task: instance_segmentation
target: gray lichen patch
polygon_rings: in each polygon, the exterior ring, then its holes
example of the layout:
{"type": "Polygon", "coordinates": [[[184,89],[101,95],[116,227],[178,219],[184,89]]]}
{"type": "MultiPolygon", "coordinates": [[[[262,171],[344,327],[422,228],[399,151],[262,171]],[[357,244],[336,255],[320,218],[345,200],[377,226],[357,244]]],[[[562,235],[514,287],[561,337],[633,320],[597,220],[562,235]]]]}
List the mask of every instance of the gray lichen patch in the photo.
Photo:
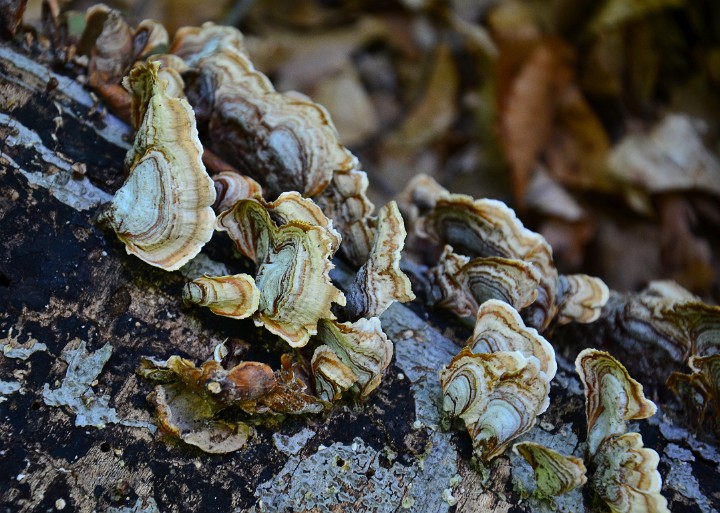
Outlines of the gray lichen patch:
{"type": "Polygon", "coordinates": [[[290,455],[296,455],[302,450],[310,439],[316,435],[316,432],[308,428],[305,428],[292,436],[284,435],[280,433],[273,433],[273,441],[276,448],[283,453],[290,455]]]}
{"type": "Polygon", "coordinates": [[[179,269],[178,272],[188,279],[191,280],[198,278],[206,274],[213,276],[224,276],[232,274],[226,264],[213,260],[202,252],[195,257],[179,269]]]}
{"type": "Polygon", "coordinates": [[[154,432],[155,426],[147,422],[127,420],[119,418],[115,409],[109,406],[110,396],[97,396],[92,387],[112,353],[112,346],[108,343],[95,352],[88,352],[85,341],[76,340],[68,344],[62,351],[61,358],[68,364],[67,373],[59,388],[51,390],[49,383],[44,385],[43,396],[45,404],[52,406],[66,406],[76,415],[75,426],[92,426],[103,429],[107,423],[116,423],[133,427],[144,427],[154,432]]]}
{"type": "Polygon", "coordinates": [[[0,381],[0,403],[1,403],[7,400],[7,396],[20,391],[22,387],[20,383],[15,381],[0,381]]]}
{"type": "Polygon", "coordinates": [[[425,322],[401,305],[392,304],[381,317],[385,331],[395,344],[396,364],[410,381],[415,403],[417,420],[423,425],[434,428],[440,425],[439,407],[442,394],[438,374],[443,365],[447,364],[459,350],[459,346],[433,329],[425,322]]]}
{"type": "MultiPolygon", "coordinates": [[[[47,174],[28,170],[20,168],[20,172],[26,177],[30,184],[45,188],[59,201],[78,210],[87,210],[110,200],[111,196],[92,184],[87,177],[77,178],[73,177],[73,163],[46,146],[38,134],[31,129],[19,124],[6,114],[0,113],[0,125],[7,125],[11,123],[14,129],[14,133],[7,135],[5,142],[7,149],[17,146],[32,147],[43,160],[48,168],[56,172],[47,174]]],[[[9,160],[14,167],[20,167],[16,164],[12,164],[12,158],[3,152],[2,155],[9,160]]]]}
{"type": "Polygon", "coordinates": [[[156,502],[153,498],[149,498],[144,501],[138,498],[136,502],[133,506],[125,507],[111,507],[107,509],[106,513],[160,513],[156,502]]]}
{"type": "Polygon", "coordinates": [[[32,337],[28,337],[28,340],[23,343],[19,343],[18,341],[20,334],[14,335],[11,327],[6,337],[0,339],[0,350],[5,357],[10,358],[26,360],[34,353],[43,351],[47,351],[47,346],[43,343],[41,343],[32,337]]]}
{"type": "Polygon", "coordinates": [[[322,448],[309,457],[292,456],[281,471],[271,480],[258,486],[255,493],[259,500],[254,512],[310,511],[324,512],[345,511],[387,513],[397,510],[408,495],[410,484],[417,472],[416,467],[407,467],[397,462],[388,468],[381,461],[381,453],[368,445],[360,438],[356,438],[351,445],[336,443],[329,447],[322,448]]]}
{"type": "Polygon", "coordinates": [[[674,461],[670,467],[664,483],[665,487],[676,491],[684,497],[692,500],[700,509],[704,513],[717,513],[717,511],[706,495],[701,489],[696,477],[694,476],[692,467],[688,462],[682,461],[674,461]]]}

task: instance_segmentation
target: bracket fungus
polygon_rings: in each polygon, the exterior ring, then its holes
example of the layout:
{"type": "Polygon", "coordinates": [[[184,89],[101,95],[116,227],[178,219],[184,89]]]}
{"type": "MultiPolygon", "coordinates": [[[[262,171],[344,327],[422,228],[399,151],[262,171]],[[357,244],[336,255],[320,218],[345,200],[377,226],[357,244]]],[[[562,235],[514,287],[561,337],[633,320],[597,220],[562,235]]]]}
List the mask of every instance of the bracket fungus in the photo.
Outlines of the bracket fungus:
{"type": "Polygon", "coordinates": [[[346,293],[347,305],[343,313],[352,319],[376,317],[382,314],[393,301],[407,302],[415,299],[409,279],[400,269],[401,252],[404,244],[406,233],[402,218],[395,202],[391,202],[380,209],[376,222],[377,228],[372,248],[368,259],[358,272],[354,281],[348,288],[346,293]]]}
{"type": "Polygon", "coordinates": [[[215,277],[206,275],[185,285],[183,292],[183,297],[187,301],[207,307],[215,314],[237,319],[243,319],[249,317],[257,311],[259,305],[260,293],[253,278],[246,274],[236,274],[238,275],[215,277]]]}
{"type": "Polygon", "coordinates": [[[489,461],[502,453],[513,440],[530,429],[535,423],[536,416],[544,412],[548,406],[549,384],[536,359],[528,359],[519,352],[475,353],[466,347],[439,373],[443,392],[443,410],[452,417],[463,418],[473,442],[474,452],[481,461],[489,461]]]}
{"type": "Polygon", "coordinates": [[[489,300],[481,305],[477,312],[476,323],[473,334],[467,342],[466,346],[471,348],[474,353],[495,353],[501,351],[518,351],[528,358],[536,358],[540,369],[545,375],[548,383],[554,378],[557,370],[557,363],[552,345],[533,328],[526,327],[517,311],[504,302],[496,300],[489,300]]]}
{"type": "Polygon", "coordinates": [[[340,323],[324,320],[319,323],[317,338],[323,345],[316,348],[312,360],[311,368],[316,381],[316,387],[319,397],[329,402],[334,401],[344,391],[355,385],[363,398],[379,386],[383,371],[389,366],[393,353],[393,345],[382,330],[379,318],[374,317],[369,319],[361,319],[353,323],[340,323]]]}
{"type": "Polygon", "coordinates": [[[657,469],[659,458],[657,453],[651,449],[644,448],[641,435],[637,433],[628,433],[618,436],[614,436],[604,441],[594,460],[595,469],[592,481],[594,490],[605,502],[613,513],[669,513],[666,500],[660,492],[662,481],[657,469]]]}
{"type": "Polygon", "coordinates": [[[169,271],[176,270],[197,255],[205,243],[212,237],[215,217],[211,207],[215,199],[215,189],[201,161],[202,148],[196,129],[193,111],[185,100],[168,96],[165,91],[166,82],[157,79],[158,64],[152,63],[136,67],[124,82],[125,88],[133,94],[133,111],[143,113],[134,144],[126,158],[131,172],[104,213],[104,217],[125,244],[128,253],[134,254],[149,264],[169,271]]]}
{"type": "Polygon", "coordinates": [[[239,200],[233,208],[222,213],[217,220],[218,230],[226,231],[234,241],[239,252],[257,264],[256,284],[260,292],[259,308],[253,317],[256,324],[283,338],[293,347],[301,347],[307,344],[311,335],[317,334],[317,324],[320,319],[335,319],[331,309],[331,303],[345,305],[345,296],[330,281],[329,272],[333,265],[330,261],[333,251],[334,241],[327,228],[293,220],[279,226],[273,221],[267,209],[258,199],[239,200]]]}
{"type": "MultiPolygon", "coordinates": [[[[406,191],[405,196],[411,200],[421,202],[425,215],[418,220],[416,228],[420,235],[432,239],[446,247],[432,273],[436,288],[434,295],[440,304],[450,308],[460,315],[469,315],[468,310],[487,299],[502,299],[520,310],[525,321],[543,333],[554,323],[591,322],[598,317],[609,296],[609,289],[601,280],[583,275],[561,277],[554,265],[551,247],[542,236],[524,227],[512,210],[500,201],[485,199],[476,200],[469,196],[447,192],[428,178],[412,183],[419,191],[406,191]]],[[[419,204],[415,211],[422,213],[419,204]]]]}
{"type": "Polygon", "coordinates": [[[690,357],[688,364],[691,370],[690,374],[674,372],[669,377],[667,382],[668,386],[689,410],[689,417],[694,420],[700,425],[704,424],[707,418],[712,419],[712,427],[716,432],[720,432],[720,354],[714,354],[706,357],[694,356],[690,357]]]}
{"type": "Polygon", "coordinates": [[[299,93],[277,93],[267,77],[255,69],[244,51],[242,34],[235,29],[206,23],[201,28],[179,30],[169,51],[182,57],[197,76],[187,91],[188,96],[196,109],[201,123],[207,130],[211,149],[240,171],[262,182],[268,193],[274,195],[293,190],[309,197],[319,194],[328,186],[335,171],[349,171],[357,166],[357,159],[339,143],[337,132],[326,109],[299,93]]]}
{"type": "Polygon", "coordinates": [[[584,349],[576,359],[576,369],[584,386],[586,401],[586,412],[588,428],[588,453],[594,455],[603,441],[609,437],[625,433],[628,421],[648,418],[656,412],[655,404],[644,397],[642,385],[630,377],[625,367],[608,353],[592,349],[584,349]]]}
{"type": "Polygon", "coordinates": [[[262,196],[262,187],[253,179],[233,171],[225,171],[212,176],[216,191],[216,200],[213,206],[214,210],[219,213],[232,207],[238,201],[244,199],[257,198],[262,196]]]}
{"type": "Polygon", "coordinates": [[[540,278],[535,266],[522,260],[497,257],[482,257],[473,259],[454,253],[451,246],[446,245],[436,265],[430,271],[433,282],[432,295],[436,305],[444,307],[463,317],[474,315],[481,304],[487,300],[499,299],[519,310],[533,303],[537,297],[537,288],[540,278]]]}
{"type": "Polygon", "coordinates": [[[669,513],[666,499],[660,494],[661,480],[657,468],[659,458],[655,450],[643,448],[642,437],[637,433],[626,433],[628,420],[648,418],[656,412],[656,406],[644,397],[642,385],[630,377],[625,367],[607,353],[593,349],[586,349],[579,354],[576,360],[576,369],[585,388],[587,422],[588,426],[587,450],[594,472],[591,479],[593,489],[606,503],[614,513],[669,513]]]}
{"type": "Polygon", "coordinates": [[[521,442],[513,446],[513,452],[524,458],[533,468],[538,491],[540,495],[547,497],[561,495],[587,483],[586,468],[582,459],[576,457],[563,455],[540,444],[532,442],[521,442]]]}

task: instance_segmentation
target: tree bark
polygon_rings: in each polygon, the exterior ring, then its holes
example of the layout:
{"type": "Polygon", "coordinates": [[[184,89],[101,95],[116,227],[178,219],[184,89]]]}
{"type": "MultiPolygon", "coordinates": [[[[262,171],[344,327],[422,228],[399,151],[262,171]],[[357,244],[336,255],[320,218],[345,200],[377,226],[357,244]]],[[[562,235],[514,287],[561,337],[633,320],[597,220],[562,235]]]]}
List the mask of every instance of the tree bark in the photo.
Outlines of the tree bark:
{"type": "MultiPolygon", "coordinates": [[[[483,470],[470,464],[470,439],[463,429],[442,430],[438,371],[460,348],[451,331],[443,327],[420,305],[393,305],[382,318],[384,328],[395,344],[395,358],[379,389],[362,404],[344,403],[322,417],[290,418],[276,427],[260,427],[245,449],[226,455],[211,455],[153,434],[153,418],[145,399],[152,386],[134,375],[141,355],[165,359],[174,353],[203,362],[217,343],[230,336],[250,342],[252,354],[273,361],[272,338],[248,321],[232,321],[181,303],[181,287],[189,279],[217,266],[230,253],[229,241],[218,236],[195,262],[172,274],[153,268],[126,254],[123,245],[95,222],[98,210],[124,180],[123,159],[131,137],[130,128],[107,112],[79,82],[56,73],[10,43],[0,47],[0,332],[5,355],[0,361],[3,401],[0,405],[0,489],[4,511],[341,511],[371,512],[600,511],[587,490],[577,490],[553,502],[532,497],[532,472],[520,458],[508,452],[483,470]],[[98,375],[88,385],[80,405],[56,406],[47,397],[69,380],[72,354],[100,355],[107,343],[113,348],[109,360],[94,363],[98,375]],[[85,407],[109,419],[102,428],[77,425],[85,407]]],[[[659,412],[652,420],[637,425],[647,445],[660,453],[663,490],[673,512],[717,511],[720,503],[719,453],[659,412]]],[[[563,453],[583,456],[585,420],[581,385],[571,365],[561,358],[558,375],[552,385],[550,409],[523,439],[541,442],[563,453]]]]}

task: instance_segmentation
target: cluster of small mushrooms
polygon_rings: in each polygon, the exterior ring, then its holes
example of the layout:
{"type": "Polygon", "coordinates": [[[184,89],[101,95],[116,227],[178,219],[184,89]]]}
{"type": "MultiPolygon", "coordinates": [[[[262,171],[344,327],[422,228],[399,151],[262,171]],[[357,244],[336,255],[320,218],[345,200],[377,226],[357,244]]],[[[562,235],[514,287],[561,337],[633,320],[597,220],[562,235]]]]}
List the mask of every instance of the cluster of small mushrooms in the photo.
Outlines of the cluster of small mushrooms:
{"type": "MultiPolygon", "coordinates": [[[[178,30],[171,43],[163,26],[149,20],[132,29],[117,12],[101,5],[88,9],[76,49],[86,60],[89,85],[136,128],[135,140],[125,159],[130,174],[102,215],[131,253],[151,265],[170,271],[178,269],[197,255],[217,230],[227,233],[252,274],[204,276],[185,285],[184,298],[222,316],[253,321],[286,342],[294,350],[281,356],[279,371],[259,362],[242,361],[224,343],[216,346],[211,358],[199,366],[176,355],[163,362],[149,357],[142,361],[139,374],[157,383],[150,397],[163,431],[209,452],[230,452],[244,446],[257,419],[322,412],[347,392],[366,396],[378,387],[393,354],[393,345],[383,331],[379,318],[391,303],[415,300],[408,278],[399,268],[407,230],[394,201],[375,211],[365,192],[369,183],[356,158],[340,143],[326,109],[297,92],[279,93],[248,59],[239,30],[208,23],[178,30]],[[355,279],[343,292],[329,278],[336,253],[358,269],[355,279]],[[232,407],[244,412],[246,421],[232,421],[218,413],[232,407]]],[[[701,415],[717,406],[720,372],[717,337],[720,309],[705,305],[675,284],[655,283],[645,292],[617,300],[598,277],[558,274],[546,239],[524,227],[511,209],[501,202],[451,193],[422,175],[411,183],[400,202],[411,233],[409,249],[431,261],[427,276],[429,303],[475,321],[472,337],[439,375],[444,413],[464,420],[478,460],[486,462],[502,454],[549,406],[550,383],[557,372],[556,352],[545,337],[558,325],[614,319],[620,338],[635,344],[656,344],[690,366],[692,373],[670,376],[672,390],[692,401],[701,415]]],[[[621,364],[606,352],[586,348],[578,357],[575,366],[585,387],[588,432],[586,458],[594,491],[616,512],[668,512],[660,490],[657,452],[644,447],[639,433],[627,433],[627,421],[653,416],[656,408],[621,364]]],[[[586,482],[584,462],[528,441],[513,446],[535,469],[539,494],[562,494],[586,482]]],[[[55,28],[63,24],[53,12],[55,28]]]]}

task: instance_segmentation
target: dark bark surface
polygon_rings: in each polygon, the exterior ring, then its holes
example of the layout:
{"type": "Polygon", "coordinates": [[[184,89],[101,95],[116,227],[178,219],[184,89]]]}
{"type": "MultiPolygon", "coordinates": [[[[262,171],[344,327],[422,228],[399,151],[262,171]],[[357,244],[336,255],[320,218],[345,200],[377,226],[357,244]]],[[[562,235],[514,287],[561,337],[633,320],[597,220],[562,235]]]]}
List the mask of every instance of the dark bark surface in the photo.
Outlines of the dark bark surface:
{"type": "MultiPolygon", "coordinates": [[[[97,212],[124,179],[122,164],[130,134],[129,128],[105,112],[78,83],[53,72],[15,48],[0,45],[0,283],[0,344],[47,346],[24,359],[0,357],[0,380],[22,388],[7,394],[0,406],[0,500],[4,511],[142,511],[396,511],[552,511],[591,511],[588,491],[576,491],[554,504],[531,497],[531,471],[513,454],[498,458],[487,470],[470,468],[470,440],[464,430],[443,431],[437,407],[437,371],[458,349],[451,339],[440,333],[418,305],[414,310],[395,304],[383,317],[384,328],[396,344],[396,357],[380,388],[363,404],[339,404],[328,415],[290,419],[275,427],[260,427],[245,449],[226,455],[209,455],[180,443],[167,443],[148,428],[109,422],[104,428],[76,425],[76,412],[47,404],[42,388],[56,389],[66,377],[68,366],[60,354],[85,342],[88,353],[110,344],[113,352],[91,387],[97,397],[106,397],[121,421],[154,422],[145,399],[152,387],[134,374],[141,355],[165,359],[174,353],[203,362],[215,344],[229,337],[249,342],[248,357],[278,366],[280,351],[275,339],[249,321],[230,321],[182,304],[181,289],[188,277],[201,274],[200,264],[169,274],[126,254],[122,243],[96,223],[97,212]]],[[[720,502],[719,457],[715,449],[698,441],[659,414],[655,419],[638,425],[647,445],[660,452],[665,495],[673,512],[716,511],[720,502]]],[[[567,454],[582,455],[585,424],[581,385],[567,362],[563,362],[552,387],[551,407],[525,439],[539,441],[567,454]]],[[[229,240],[216,236],[199,263],[210,267],[229,254],[229,240]]]]}

